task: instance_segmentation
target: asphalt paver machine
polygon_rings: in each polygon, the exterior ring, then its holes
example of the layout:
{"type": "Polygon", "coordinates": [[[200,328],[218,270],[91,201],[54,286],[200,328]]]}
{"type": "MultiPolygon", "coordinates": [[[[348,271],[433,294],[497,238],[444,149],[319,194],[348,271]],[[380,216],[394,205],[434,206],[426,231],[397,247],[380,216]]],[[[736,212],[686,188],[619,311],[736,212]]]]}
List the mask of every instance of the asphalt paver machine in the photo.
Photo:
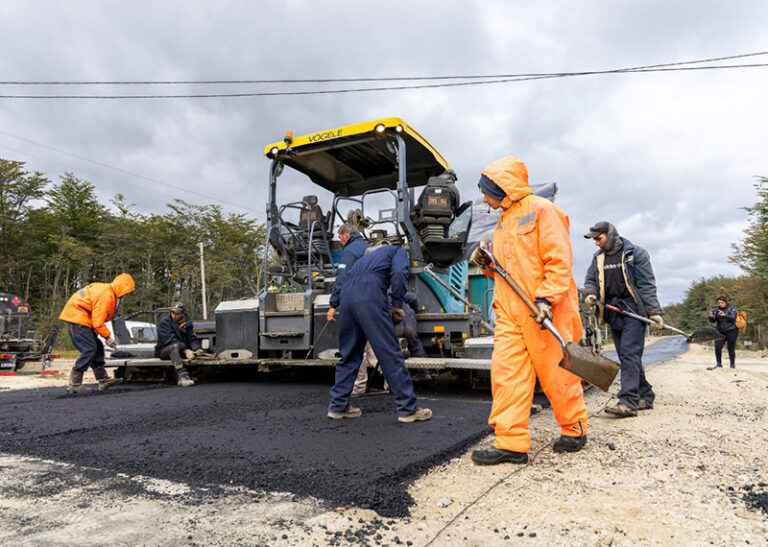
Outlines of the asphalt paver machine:
{"type": "MultiPolygon", "coordinates": [[[[472,201],[461,202],[455,175],[442,155],[419,133],[399,118],[387,118],[296,137],[288,134],[284,140],[267,146],[264,153],[271,161],[267,215],[268,248],[264,258],[264,290],[258,300],[258,356],[276,358],[331,358],[338,346],[338,322],[326,321],[341,245],[335,235],[343,222],[356,225],[371,245],[397,245],[407,250],[411,263],[408,289],[419,299],[416,314],[419,337],[428,354],[435,357],[464,357],[466,340],[489,333],[489,327],[466,298],[467,266],[464,253],[472,219],[472,201]],[[329,194],[325,210],[316,194],[306,195],[300,200],[280,204],[279,195],[288,193],[278,182],[286,167],[299,172],[329,194]]],[[[219,313],[231,313],[232,304],[224,302],[219,313]]],[[[225,343],[217,340],[217,349],[226,352],[225,343]]]]}
{"type": "MultiPolygon", "coordinates": [[[[341,223],[353,223],[371,245],[398,245],[406,250],[410,259],[408,290],[416,295],[417,334],[429,357],[406,360],[408,368],[438,369],[449,368],[489,370],[492,345],[492,327],[468,296],[466,249],[472,222],[472,201],[461,202],[455,174],[445,159],[423,136],[399,118],[387,118],[327,130],[296,137],[289,132],[283,140],[266,146],[264,153],[270,161],[266,225],[268,244],[264,255],[262,289],[257,297],[221,302],[215,311],[215,359],[197,363],[201,365],[258,365],[260,371],[282,366],[333,365],[338,358],[338,322],[326,319],[342,246],[336,234],[341,223]]],[[[114,366],[156,366],[168,363],[147,359],[110,362],[114,366]]]]}

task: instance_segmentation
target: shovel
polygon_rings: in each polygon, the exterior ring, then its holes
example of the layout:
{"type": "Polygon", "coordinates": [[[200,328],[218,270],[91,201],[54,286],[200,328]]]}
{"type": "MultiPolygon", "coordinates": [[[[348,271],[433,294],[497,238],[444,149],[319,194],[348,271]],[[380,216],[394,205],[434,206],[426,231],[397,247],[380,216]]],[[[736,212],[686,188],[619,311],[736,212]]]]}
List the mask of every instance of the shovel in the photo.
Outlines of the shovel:
{"type": "MultiPolygon", "coordinates": [[[[662,328],[669,330],[685,337],[688,343],[701,343],[720,340],[726,338],[714,329],[702,329],[689,335],[683,331],[674,327],[664,324],[662,328]]],[[[615,306],[598,302],[599,305],[603,305],[608,310],[633,318],[650,325],[659,325],[655,321],[631,312],[622,310],[615,306]]]]}
{"type": "MultiPolygon", "coordinates": [[[[559,366],[578,376],[603,391],[607,391],[615,378],[620,368],[619,364],[574,343],[565,341],[550,319],[545,318],[541,325],[546,329],[556,338],[562,348],[564,358],[560,361],[559,366]]],[[[479,248],[488,256],[494,266],[486,269],[499,274],[521,299],[532,312],[532,316],[538,313],[538,308],[517,283],[509,277],[508,273],[503,269],[487,246],[487,241],[482,241],[479,248]]]]}

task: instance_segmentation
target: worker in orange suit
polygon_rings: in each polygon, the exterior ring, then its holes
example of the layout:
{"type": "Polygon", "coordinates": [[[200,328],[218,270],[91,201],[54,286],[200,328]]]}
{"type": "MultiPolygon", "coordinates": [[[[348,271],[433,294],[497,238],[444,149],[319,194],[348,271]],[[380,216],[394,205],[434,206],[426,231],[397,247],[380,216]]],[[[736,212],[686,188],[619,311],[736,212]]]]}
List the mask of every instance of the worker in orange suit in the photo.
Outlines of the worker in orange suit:
{"type": "Polygon", "coordinates": [[[136,283],[130,274],[121,273],[110,283],[92,283],[75,292],[70,298],[59,316],[60,320],[67,322],[68,333],[73,344],[80,354],[70,374],[68,390],[71,394],[88,390],[82,384],[84,373],[91,366],[98,382],[100,390],[104,390],[122,381],[108,376],[105,366],[104,348],[97,334],[106,339],[106,344],[113,348],[117,345],[105,323],[113,318],[116,311],[119,299],[133,291],[136,283]]]}
{"type": "MultiPolygon", "coordinates": [[[[497,316],[491,371],[493,403],[488,423],[495,431],[495,445],[489,449],[472,451],[472,460],[479,465],[493,465],[506,462],[527,464],[530,445],[529,418],[537,377],[552,406],[562,434],[553,447],[556,452],[577,452],[583,448],[587,439],[587,414],[580,379],[558,365],[563,356],[561,346],[552,334],[539,325],[546,318],[550,318],[565,340],[578,342],[583,331],[578,310],[577,289],[572,272],[572,255],[568,216],[550,201],[532,194],[525,163],[518,158],[506,157],[493,162],[482,171],[479,186],[489,207],[503,210],[494,231],[493,253],[499,263],[536,304],[539,313],[532,314],[522,300],[499,275],[495,280],[493,307],[497,316]]],[[[489,257],[477,248],[469,259],[491,276],[489,257]]]]}

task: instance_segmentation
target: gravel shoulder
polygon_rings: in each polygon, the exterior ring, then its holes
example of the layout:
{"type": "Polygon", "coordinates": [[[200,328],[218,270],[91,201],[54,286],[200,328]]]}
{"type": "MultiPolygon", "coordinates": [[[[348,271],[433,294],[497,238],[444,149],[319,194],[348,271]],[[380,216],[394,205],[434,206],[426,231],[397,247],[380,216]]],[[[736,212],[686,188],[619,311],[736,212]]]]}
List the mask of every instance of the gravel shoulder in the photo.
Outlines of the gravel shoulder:
{"type": "MultiPolygon", "coordinates": [[[[592,391],[586,400],[591,414],[589,443],[580,454],[557,455],[550,448],[558,433],[551,413],[546,410],[532,420],[533,458],[528,466],[475,467],[468,452],[418,478],[408,490],[416,501],[409,518],[385,519],[368,510],[342,506],[330,512],[321,503],[276,492],[254,492],[225,485],[212,491],[142,476],[117,475],[97,465],[87,468],[3,453],[0,435],[0,544],[13,545],[48,543],[101,543],[301,545],[386,544],[482,545],[524,542],[534,544],[599,545],[768,543],[768,442],[768,361],[755,353],[739,352],[736,370],[706,371],[713,360],[711,348],[695,346],[685,354],[650,369],[648,376],[658,394],[655,408],[631,419],[613,419],[600,412],[611,396],[592,391]]],[[[0,398],[4,390],[67,384],[65,372],[59,377],[0,377],[0,398]]],[[[491,444],[490,436],[478,445],[491,444]]]]}

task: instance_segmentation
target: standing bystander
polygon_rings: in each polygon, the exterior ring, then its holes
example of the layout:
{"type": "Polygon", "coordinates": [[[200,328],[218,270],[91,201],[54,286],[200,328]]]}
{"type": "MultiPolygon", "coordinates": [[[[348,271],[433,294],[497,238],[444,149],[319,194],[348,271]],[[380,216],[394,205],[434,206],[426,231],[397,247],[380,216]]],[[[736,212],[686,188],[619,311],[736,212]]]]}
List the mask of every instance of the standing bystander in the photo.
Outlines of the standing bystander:
{"type": "Polygon", "coordinates": [[[709,367],[708,370],[713,370],[717,368],[722,368],[722,352],[723,346],[727,344],[728,353],[730,364],[730,368],[735,368],[735,348],[739,330],[736,325],[736,320],[738,315],[738,311],[730,305],[726,296],[719,296],[717,299],[717,307],[713,309],[709,312],[709,321],[715,323],[717,331],[724,335],[725,339],[715,341],[715,351],[716,363],[713,367],[709,367]]]}

